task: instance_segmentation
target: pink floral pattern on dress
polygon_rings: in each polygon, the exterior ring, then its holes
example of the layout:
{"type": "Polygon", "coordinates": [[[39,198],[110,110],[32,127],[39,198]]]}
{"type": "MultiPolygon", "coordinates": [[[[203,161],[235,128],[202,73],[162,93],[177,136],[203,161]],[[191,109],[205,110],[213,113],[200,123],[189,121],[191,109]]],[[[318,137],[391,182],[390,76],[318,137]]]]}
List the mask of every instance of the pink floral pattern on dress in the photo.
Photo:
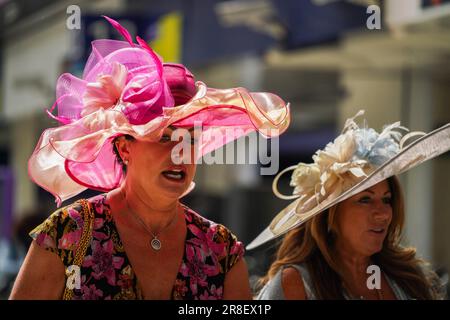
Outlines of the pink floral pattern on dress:
{"type": "MultiPolygon", "coordinates": [[[[172,291],[171,298],[175,300],[218,300],[223,299],[223,290],[225,275],[230,269],[244,254],[244,247],[226,227],[208,220],[184,206],[187,230],[184,255],[172,291]]],[[[142,299],[142,295],[135,275],[121,241],[104,194],[88,199],[94,214],[94,225],[91,242],[88,248],[81,267],[81,288],[74,290],[73,299],[79,300],[142,299]]],[[[84,224],[81,203],[76,202],[71,205],[56,211],[45,221],[30,233],[37,244],[52,252],[58,254],[66,267],[73,265],[74,253],[80,240],[84,224]]]]}
{"type": "Polygon", "coordinates": [[[92,284],[88,286],[87,285],[83,285],[81,289],[82,293],[82,296],[84,300],[99,300],[103,298],[103,293],[101,290],[97,289],[95,285],[93,284],[92,284]]]}
{"type": "Polygon", "coordinates": [[[105,241],[102,245],[99,241],[93,240],[91,245],[92,251],[92,255],[86,256],[83,263],[83,267],[89,268],[93,269],[92,270],[91,276],[98,280],[106,277],[108,283],[111,285],[116,285],[116,274],[115,269],[120,269],[124,261],[124,257],[114,256],[113,253],[114,248],[112,240],[105,241]]]}

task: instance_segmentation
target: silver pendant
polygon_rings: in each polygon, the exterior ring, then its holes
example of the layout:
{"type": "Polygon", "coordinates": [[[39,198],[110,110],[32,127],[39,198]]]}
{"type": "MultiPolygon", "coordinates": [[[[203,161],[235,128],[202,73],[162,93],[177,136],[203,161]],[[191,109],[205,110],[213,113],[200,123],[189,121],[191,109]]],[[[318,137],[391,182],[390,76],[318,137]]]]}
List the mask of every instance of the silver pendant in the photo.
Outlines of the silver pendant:
{"type": "Polygon", "coordinates": [[[157,251],[159,251],[161,248],[161,241],[155,237],[155,238],[152,239],[150,243],[152,248],[157,251]]]}

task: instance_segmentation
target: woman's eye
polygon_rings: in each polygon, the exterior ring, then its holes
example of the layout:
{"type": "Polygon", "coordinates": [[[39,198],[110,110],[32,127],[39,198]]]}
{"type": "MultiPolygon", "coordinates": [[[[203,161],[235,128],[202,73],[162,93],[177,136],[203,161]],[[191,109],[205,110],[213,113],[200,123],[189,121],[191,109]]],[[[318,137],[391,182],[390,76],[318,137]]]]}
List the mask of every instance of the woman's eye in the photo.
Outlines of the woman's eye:
{"type": "Polygon", "coordinates": [[[158,142],[165,143],[171,141],[171,137],[167,135],[163,135],[160,139],[160,141],[158,142]]]}
{"type": "Polygon", "coordinates": [[[370,197],[363,197],[359,199],[358,202],[363,203],[369,203],[371,201],[370,197]]]}
{"type": "Polygon", "coordinates": [[[387,198],[383,198],[383,203],[388,204],[392,204],[392,198],[390,197],[385,197],[387,198]]]}

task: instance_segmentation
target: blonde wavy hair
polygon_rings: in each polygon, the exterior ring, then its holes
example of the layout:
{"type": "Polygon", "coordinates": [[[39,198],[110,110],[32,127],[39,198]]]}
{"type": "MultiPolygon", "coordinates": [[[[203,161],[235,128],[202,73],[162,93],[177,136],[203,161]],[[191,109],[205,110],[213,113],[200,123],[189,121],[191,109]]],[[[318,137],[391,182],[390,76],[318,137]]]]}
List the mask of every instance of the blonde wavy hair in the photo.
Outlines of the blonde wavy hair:
{"type": "MultiPolygon", "coordinates": [[[[271,265],[267,273],[259,282],[260,288],[269,281],[284,266],[295,264],[304,263],[308,268],[318,299],[344,299],[341,278],[340,267],[334,257],[334,241],[336,236],[333,231],[336,221],[335,217],[337,205],[313,218],[301,226],[287,233],[282,242],[276,254],[276,259],[271,265]]],[[[409,247],[401,247],[400,242],[405,218],[403,197],[400,184],[396,176],[387,179],[392,195],[392,201],[393,217],[381,251],[372,256],[372,260],[410,296],[417,299],[439,299],[438,289],[434,286],[439,282],[437,276],[433,271],[425,272],[425,261],[417,258],[415,248],[409,247]]]]}

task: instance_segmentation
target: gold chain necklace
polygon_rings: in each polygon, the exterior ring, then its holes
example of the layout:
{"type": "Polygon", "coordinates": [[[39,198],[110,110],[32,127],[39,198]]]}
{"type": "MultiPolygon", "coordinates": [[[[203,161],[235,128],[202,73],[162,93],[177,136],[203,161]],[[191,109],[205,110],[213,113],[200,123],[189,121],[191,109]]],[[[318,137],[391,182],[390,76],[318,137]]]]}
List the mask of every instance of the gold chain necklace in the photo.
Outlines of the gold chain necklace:
{"type": "Polygon", "coordinates": [[[170,222],[157,233],[155,234],[145,223],[138,214],[137,214],[130,208],[129,203],[127,199],[125,194],[122,191],[122,196],[124,197],[126,205],[128,210],[135,219],[141,224],[144,229],[152,235],[152,239],[150,241],[150,245],[155,251],[159,251],[162,247],[162,243],[158,236],[160,234],[165,230],[169,228],[176,220],[178,209],[176,212],[170,222]]]}

